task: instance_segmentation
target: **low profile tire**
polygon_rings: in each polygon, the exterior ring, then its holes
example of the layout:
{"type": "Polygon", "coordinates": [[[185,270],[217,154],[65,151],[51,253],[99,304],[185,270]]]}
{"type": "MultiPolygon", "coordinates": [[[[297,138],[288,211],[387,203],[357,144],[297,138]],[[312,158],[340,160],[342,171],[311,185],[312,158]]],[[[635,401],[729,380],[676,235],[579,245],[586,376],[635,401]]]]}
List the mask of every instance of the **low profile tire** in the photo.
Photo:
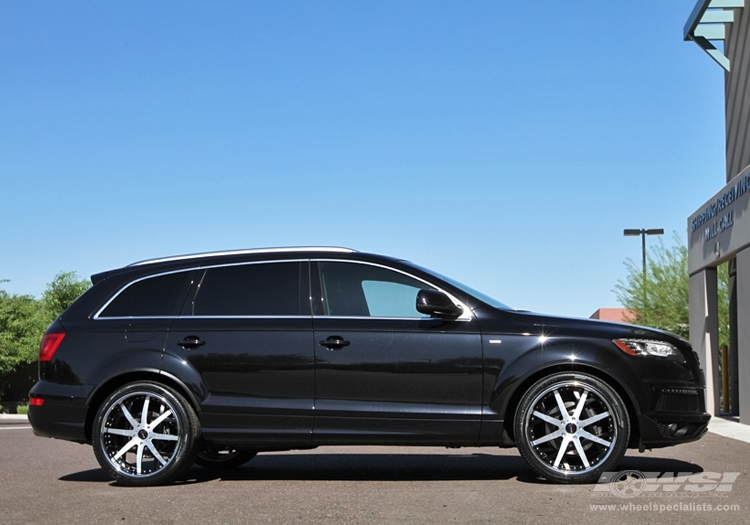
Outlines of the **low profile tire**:
{"type": "Polygon", "coordinates": [[[100,465],[107,474],[120,483],[131,486],[149,486],[169,483],[186,471],[194,462],[197,453],[200,434],[199,420],[189,403],[178,393],[160,384],[149,382],[137,382],[122,386],[112,393],[101,405],[95,417],[92,435],[94,453],[100,465]]]}
{"type": "Polygon", "coordinates": [[[551,481],[562,483],[585,483],[596,482],[603,472],[614,469],[624,454],[629,440],[630,426],[627,410],[619,395],[607,384],[595,377],[582,373],[556,373],[537,382],[522,397],[515,418],[514,432],[519,451],[536,473],[551,481]]]}
{"type": "Polygon", "coordinates": [[[229,469],[238,467],[246,463],[255,457],[257,452],[253,451],[239,450],[231,448],[214,446],[208,443],[202,442],[197,456],[194,462],[202,467],[210,469],[229,469]]]}

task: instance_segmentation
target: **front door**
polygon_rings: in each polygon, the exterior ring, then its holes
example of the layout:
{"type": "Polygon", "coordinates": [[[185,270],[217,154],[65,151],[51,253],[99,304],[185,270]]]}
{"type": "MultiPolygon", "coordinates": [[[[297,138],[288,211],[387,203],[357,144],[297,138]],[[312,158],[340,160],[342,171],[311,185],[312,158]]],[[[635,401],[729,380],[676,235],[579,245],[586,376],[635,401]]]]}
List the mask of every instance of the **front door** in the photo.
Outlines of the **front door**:
{"type": "Polygon", "coordinates": [[[321,443],[443,443],[470,444],[478,441],[481,416],[482,386],[482,351],[479,331],[474,319],[445,320],[426,317],[416,311],[416,295],[420,289],[433,289],[429,283],[391,268],[358,262],[318,261],[312,265],[315,304],[314,329],[316,372],[315,415],[312,439],[321,443]]]}

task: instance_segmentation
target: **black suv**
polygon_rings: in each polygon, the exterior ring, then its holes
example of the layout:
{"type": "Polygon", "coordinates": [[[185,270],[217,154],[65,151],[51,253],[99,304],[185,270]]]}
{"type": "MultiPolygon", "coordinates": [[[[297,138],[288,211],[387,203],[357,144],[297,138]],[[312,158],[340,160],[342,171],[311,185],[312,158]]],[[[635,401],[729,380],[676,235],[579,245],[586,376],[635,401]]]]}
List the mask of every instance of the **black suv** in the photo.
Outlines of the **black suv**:
{"type": "Polygon", "coordinates": [[[243,464],[258,452],[312,448],[323,445],[357,445],[516,446],[538,475],[557,482],[592,482],[617,465],[627,448],[653,448],[694,441],[706,434],[708,418],[704,404],[704,377],[688,340],[649,328],[587,320],[564,319],[515,310],[457,282],[406,261],[339,248],[293,248],[200,254],[146,261],[92,276],[93,285],[48,328],[40,347],[39,380],[30,393],[29,419],[35,434],[91,444],[102,468],[113,478],[127,485],[151,485],[173,481],[194,463],[222,469],[243,464]]]}

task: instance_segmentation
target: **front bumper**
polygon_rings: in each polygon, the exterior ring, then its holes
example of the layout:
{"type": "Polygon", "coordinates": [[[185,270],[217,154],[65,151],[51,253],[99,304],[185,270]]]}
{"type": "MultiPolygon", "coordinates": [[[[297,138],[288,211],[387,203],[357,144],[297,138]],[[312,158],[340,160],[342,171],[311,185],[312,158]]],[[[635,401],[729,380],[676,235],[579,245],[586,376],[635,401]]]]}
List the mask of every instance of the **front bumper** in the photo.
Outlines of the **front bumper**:
{"type": "Polygon", "coordinates": [[[705,412],[705,393],[703,388],[679,386],[669,386],[653,389],[652,404],[649,411],[641,414],[639,418],[640,434],[639,448],[657,448],[696,441],[706,434],[709,420],[711,416],[705,412]]]}

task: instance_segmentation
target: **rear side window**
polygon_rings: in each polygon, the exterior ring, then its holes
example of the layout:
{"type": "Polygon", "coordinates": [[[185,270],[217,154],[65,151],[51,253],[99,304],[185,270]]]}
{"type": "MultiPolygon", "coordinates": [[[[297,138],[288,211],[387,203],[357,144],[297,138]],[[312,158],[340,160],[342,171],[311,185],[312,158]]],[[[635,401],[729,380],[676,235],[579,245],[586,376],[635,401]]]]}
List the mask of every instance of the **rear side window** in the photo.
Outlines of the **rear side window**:
{"type": "Polygon", "coordinates": [[[150,317],[175,316],[179,313],[183,301],[192,281],[193,271],[188,271],[150,277],[133,283],[120,292],[108,306],[100,313],[98,317],[150,317]]]}
{"type": "Polygon", "coordinates": [[[287,316],[310,315],[309,308],[303,313],[301,306],[303,299],[309,297],[309,292],[301,293],[301,273],[303,266],[297,261],[287,263],[268,263],[209,268],[206,272],[193,303],[193,315],[200,316],[287,316]]]}

